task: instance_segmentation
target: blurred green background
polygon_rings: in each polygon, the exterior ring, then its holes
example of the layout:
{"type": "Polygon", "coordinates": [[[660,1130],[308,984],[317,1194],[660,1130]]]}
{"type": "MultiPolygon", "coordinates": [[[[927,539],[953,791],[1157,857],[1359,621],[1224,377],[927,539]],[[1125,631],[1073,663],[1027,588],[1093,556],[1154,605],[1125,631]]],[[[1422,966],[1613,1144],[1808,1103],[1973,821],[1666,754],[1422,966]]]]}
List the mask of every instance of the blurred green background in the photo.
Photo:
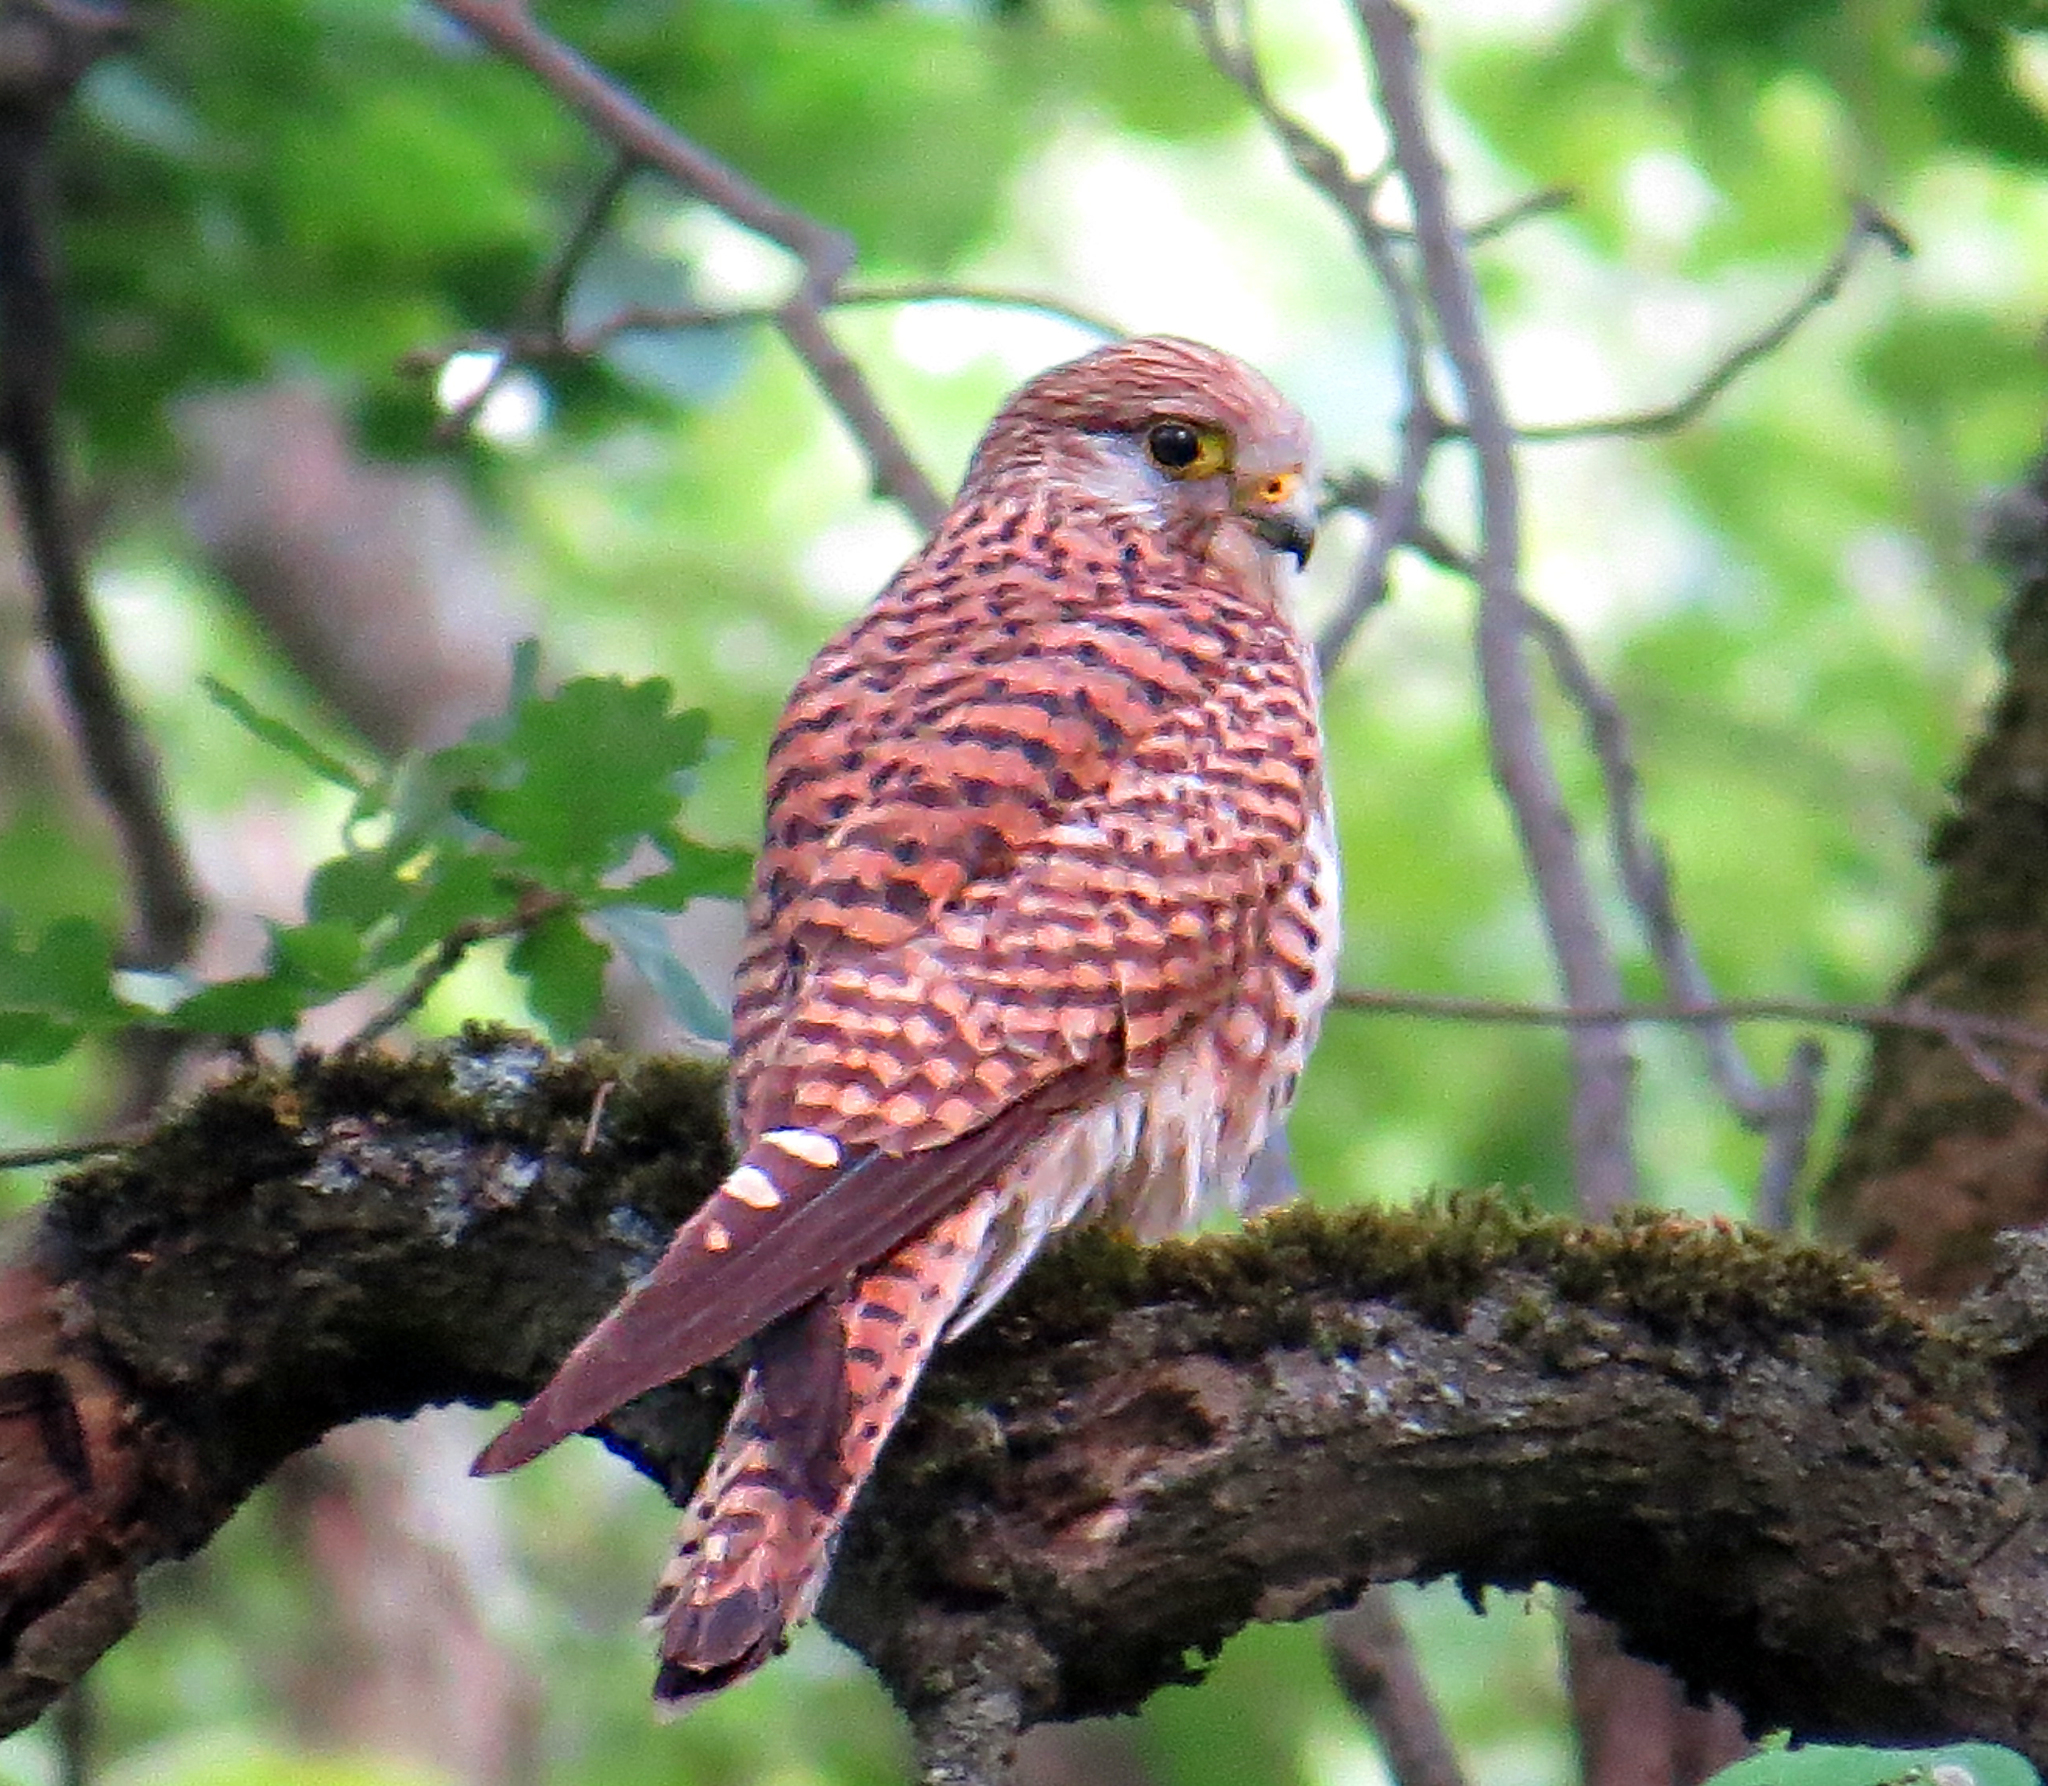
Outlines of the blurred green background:
{"type": "MultiPolygon", "coordinates": [[[[358,758],[367,749],[334,689],[381,679],[304,643],[323,565],[406,590],[434,645],[392,645],[383,679],[446,665],[445,738],[499,694],[512,638],[537,633],[548,669],[667,675],[722,739],[687,808],[701,836],[751,843],[768,726],[801,665],[916,542],[786,349],[757,325],[622,338],[591,359],[512,373],[457,443],[434,428],[477,362],[421,374],[400,361],[512,325],[609,163],[554,100],[422,6],[379,0],[221,0],[155,15],[79,92],[54,158],[71,354],[64,411],[103,615],[220,916],[206,948],[213,972],[245,969],[260,917],[292,918],[306,865],[332,850],[341,802],[199,695],[209,673],[358,758]]],[[[1915,257],[1865,256],[1839,298],[1679,434],[1533,445],[1524,453],[1531,592],[1569,623],[1631,717],[1650,809],[1708,973],[1726,994],[1880,1001],[1916,941],[1928,891],[1920,844],[1988,690],[2001,583],[1979,552],[1987,501],[2041,439],[2048,276],[2048,12],[2017,0],[1425,1],[1417,10],[1460,206],[1475,219],[1553,184],[1572,200],[1487,244],[1479,263],[1512,414],[1538,424],[1661,404],[1793,300],[1837,248],[1858,195],[1899,222],[1915,257]]],[[[1099,0],[564,0],[545,20],[685,132],[858,242],[864,279],[953,279],[1042,291],[1131,328],[1206,337],[1263,365],[1318,424],[1333,468],[1389,469],[1402,395],[1384,304],[1337,217],[1298,180],[1170,5],[1099,0]]],[[[906,1741],[880,1692],[822,1636],[676,1728],[652,1724],[637,1613],[669,1523],[653,1490],[589,1448],[489,1487],[462,1475],[484,1417],[457,1412],[339,1449],[252,1503],[201,1560],[150,1579],[144,1624],[99,1670],[85,1718],[95,1780],[124,1783],[525,1781],[850,1786],[904,1778],[906,1741]]],[[[1548,999],[1553,979],[1477,727],[1468,587],[1407,560],[1326,696],[1347,874],[1345,980],[1359,986],[1548,999]]],[[[1301,1180],[1330,1203],[1497,1182],[1566,1207],[1564,1047],[1549,1032],[1335,1014],[1292,1125],[1301,1180]]],[[[1115,1779],[1353,1786],[1385,1777],[1305,1626],[1246,1633],[1198,1689],[1171,1689],[1113,1735],[1115,1779]]],[[[19,570],[0,620],[0,903],[28,922],[125,912],[117,863],[64,743],[19,570]]],[[[842,312],[833,323],[942,485],[1012,384],[1091,338],[1043,314],[954,303],[842,312]]],[[[1494,1597],[1482,1619],[1442,1586],[1401,1596],[1475,1779],[1531,1786],[1572,1775],[1546,1599],[1494,1597]]],[[[642,177],[570,296],[578,325],[632,303],[750,305],[786,288],[778,255],[642,177]]],[[[1745,1213],[1761,1150],[1718,1103],[1688,1036],[1643,1031],[1640,1100],[1649,1195],[1699,1213],[1745,1213]]],[[[1257,40],[1279,95],[1367,169],[1385,152],[1342,5],[1275,0],[1256,9],[1257,40]]],[[[120,1117],[107,1052],[0,1075],[0,1140],[12,1147],[91,1134],[120,1117]]],[[[436,994],[426,1028],[527,1013],[488,950],[436,994]]],[[[1333,519],[1306,596],[1311,626],[1331,609],[1364,530],[1333,519]]],[[[0,1743],[0,1782],[55,1782],[65,1747],[49,1727],[0,1743]]],[[[1860,1046],[1831,1037],[1820,1158],[1855,1084],[1860,1046]]],[[[1561,703],[1548,712],[1595,842],[1597,780],[1561,703]]],[[[1435,520],[1462,535],[1468,489],[1452,451],[1428,493],[1435,520]]],[[[733,923],[707,912],[686,941],[717,985],[733,923]]],[[[1655,985],[1603,868],[1633,990],[1655,985]]],[[[1796,1032],[1750,1028],[1751,1057],[1776,1069],[1796,1032]]],[[[419,742],[425,689],[377,743],[419,742]]]]}

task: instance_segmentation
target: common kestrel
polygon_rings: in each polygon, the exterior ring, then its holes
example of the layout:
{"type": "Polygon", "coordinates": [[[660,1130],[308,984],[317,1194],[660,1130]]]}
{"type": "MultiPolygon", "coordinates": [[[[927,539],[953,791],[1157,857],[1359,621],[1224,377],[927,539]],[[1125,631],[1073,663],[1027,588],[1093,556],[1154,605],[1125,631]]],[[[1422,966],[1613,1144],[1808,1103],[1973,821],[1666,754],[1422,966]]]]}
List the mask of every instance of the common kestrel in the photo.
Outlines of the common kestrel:
{"type": "Polygon", "coordinates": [[[794,692],[768,759],[766,827],[736,986],[732,1080],[741,1163],[477,1463],[484,1472],[515,1467],[642,1393],[749,1341],[746,1384],[653,1600],[662,1625],[656,1699],[675,1705],[745,1676],[817,1603],[835,1537],[937,1341],[977,1320],[1048,1237],[1080,1221],[1108,1220],[1156,1238],[1239,1196],[1247,1165],[1290,1103],[1333,979],[1337,877],[1310,654],[1288,613],[1288,584],[1314,537],[1315,454],[1307,423],[1263,377],[1226,354],[1180,339],[1150,337],[1105,347],[1027,382],[986,430],[950,515],[861,618],[821,652],[794,692]]]}

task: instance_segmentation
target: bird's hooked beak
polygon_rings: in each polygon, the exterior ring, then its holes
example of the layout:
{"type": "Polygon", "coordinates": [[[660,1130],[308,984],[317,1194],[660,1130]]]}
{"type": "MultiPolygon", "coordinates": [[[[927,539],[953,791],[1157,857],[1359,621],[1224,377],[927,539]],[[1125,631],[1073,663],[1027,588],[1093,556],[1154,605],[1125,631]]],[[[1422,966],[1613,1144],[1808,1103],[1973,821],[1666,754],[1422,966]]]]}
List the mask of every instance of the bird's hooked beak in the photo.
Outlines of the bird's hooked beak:
{"type": "Polygon", "coordinates": [[[1299,468],[1268,472],[1242,473],[1236,481],[1233,506],[1249,520],[1253,532],[1268,546],[1291,555],[1299,568],[1306,565],[1315,540],[1318,520],[1313,487],[1299,468]]]}

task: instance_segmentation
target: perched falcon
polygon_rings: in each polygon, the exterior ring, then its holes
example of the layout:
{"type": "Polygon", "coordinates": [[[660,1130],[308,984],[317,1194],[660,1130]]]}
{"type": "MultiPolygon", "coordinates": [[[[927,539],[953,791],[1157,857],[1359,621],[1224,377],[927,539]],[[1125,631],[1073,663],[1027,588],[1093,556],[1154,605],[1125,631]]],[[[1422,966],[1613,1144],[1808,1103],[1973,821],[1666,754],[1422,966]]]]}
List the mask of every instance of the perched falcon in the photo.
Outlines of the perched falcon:
{"type": "Polygon", "coordinates": [[[1152,337],[1104,347],[1026,383],[986,431],[952,512],[864,615],[820,654],[793,694],[768,760],[766,825],[736,988],[732,1077],[741,1163],[477,1464],[485,1473],[514,1467],[643,1393],[751,1340],[746,1384],[653,1600],[662,1629],[656,1699],[677,1705],[746,1675],[815,1607],[835,1537],[938,1339],[974,1322],[1050,1235],[1083,1220],[1108,1220],[1155,1238],[1239,1197],[1247,1166],[1289,1104],[1331,986],[1337,927],[1336,870],[1310,655],[1288,612],[1288,583],[1313,541],[1316,468],[1308,425],[1263,377],[1227,355],[1184,340],[1152,337]]]}

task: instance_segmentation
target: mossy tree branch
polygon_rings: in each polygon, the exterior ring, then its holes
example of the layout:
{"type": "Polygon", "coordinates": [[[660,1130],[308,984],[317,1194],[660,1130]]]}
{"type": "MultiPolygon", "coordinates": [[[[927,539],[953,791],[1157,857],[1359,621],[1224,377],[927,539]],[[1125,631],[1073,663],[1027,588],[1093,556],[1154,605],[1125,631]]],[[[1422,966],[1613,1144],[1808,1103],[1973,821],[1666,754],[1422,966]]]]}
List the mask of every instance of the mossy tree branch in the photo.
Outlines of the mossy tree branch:
{"type": "MultiPolygon", "coordinates": [[[[1367,1581],[1450,1574],[1471,1585],[1569,1584],[1693,1684],[1808,1732],[1997,1738],[2048,1759],[2048,1504],[2030,1378],[2048,1299],[2023,1268],[1958,1324],[1930,1326],[1864,1267],[1785,1241],[1666,1219],[1580,1230],[1471,1199],[1418,1212],[1284,1215],[1243,1236],[1140,1252],[1100,1236],[1063,1248],[977,1333],[945,1353],[847,1541],[825,1613],[916,1714],[954,1718],[977,1695],[1022,1722],[1129,1707],[1248,1620],[1301,1616],[1352,1598],[1367,1581]]],[[[67,1180],[0,1272],[0,1724],[23,1723],[129,1624],[136,1571],[197,1547],[285,1456],[345,1419],[526,1392],[712,1184],[725,1159],[715,1072],[656,1062],[619,1074],[590,1128],[608,1062],[559,1060],[520,1038],[479,1034],[441,1058],[312,1060],[211,1091],[133,1152],[67,1180]]],[[[712,1371],[628,1409],[612,1442],[668,1487],[695,1478],[730,1386],[712,1371]]]]}

